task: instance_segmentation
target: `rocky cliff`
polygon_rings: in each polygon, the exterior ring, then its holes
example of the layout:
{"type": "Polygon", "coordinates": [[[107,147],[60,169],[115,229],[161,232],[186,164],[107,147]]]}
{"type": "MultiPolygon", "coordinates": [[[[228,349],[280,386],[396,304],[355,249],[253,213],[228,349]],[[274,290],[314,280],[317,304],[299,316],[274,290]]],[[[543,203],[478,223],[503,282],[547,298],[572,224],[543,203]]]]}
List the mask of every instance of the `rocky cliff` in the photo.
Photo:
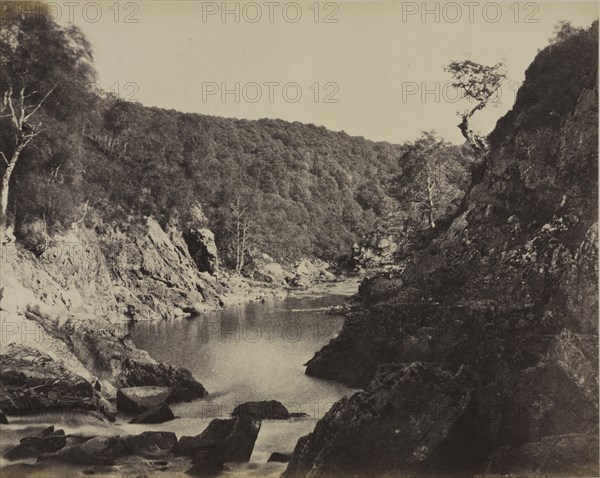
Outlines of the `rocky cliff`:
{"type": "Polygon", "coordinates": [[[598,472],[598,243],[597,24],[587,31],[577,33],[542,50],[527,71],[513,110],[500,120],[490,138],[491,149],[462,209],[447,229],[413,257],[400,278],[375,278],[360,287],[366,307],[348,318],[342,332],[307,364],[307,374],[337,380],[365,390],[337,403],[310,434],[299,441],[285,476],[306,477],[376,475],[429,476],[515,475],[596,476],[598,472]]]}
{"type": "Polygon", "coordinates": [[[2,320],[2,345],[0,381],[0,407],[8,414],[42,413],[57,409],[94,411],[110,417],[114,410],[108,400],[113,400],[117,389],[129,386],[152,385],[170,386],[172,390],[171,400],[185,400],[206,396],[206,390],[187,371],[157,362],[145,352],[136,348],[129,338],[127,324],[130,320],[168,318],[218,307],[223,289],[215,277],[199,271],[179,231],[174,227],[162,228],[155,220],[149,219],[146,224],[94,231],[75,227],[63,236],[55,237],[41,256],[37,257],[14,243],[2,246],[1,308],[2,320]]]}

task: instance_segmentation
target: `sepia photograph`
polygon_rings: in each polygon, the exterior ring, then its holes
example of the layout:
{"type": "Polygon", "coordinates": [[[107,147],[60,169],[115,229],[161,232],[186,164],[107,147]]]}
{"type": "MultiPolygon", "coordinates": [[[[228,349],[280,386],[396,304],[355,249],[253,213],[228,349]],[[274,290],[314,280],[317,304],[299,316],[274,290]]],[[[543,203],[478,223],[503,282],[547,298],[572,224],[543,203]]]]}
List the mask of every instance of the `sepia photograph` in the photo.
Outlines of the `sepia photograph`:
{"type": "Polygon", "coordinates": [[[556,478],[600,476],[598,249],[598,2],[590,1],[217,0],[0,0],[0,478],[187,478],[556,478]]]}

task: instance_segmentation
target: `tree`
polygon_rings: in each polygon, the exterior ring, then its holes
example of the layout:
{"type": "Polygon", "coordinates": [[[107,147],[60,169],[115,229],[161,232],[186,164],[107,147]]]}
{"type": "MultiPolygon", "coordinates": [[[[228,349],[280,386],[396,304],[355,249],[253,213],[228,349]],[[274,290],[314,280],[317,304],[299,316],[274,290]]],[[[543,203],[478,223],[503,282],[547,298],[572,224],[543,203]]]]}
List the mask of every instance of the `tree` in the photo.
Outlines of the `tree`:
{"type": "Polygon", "coordinates": [[[498,63],[492,66],[487,66],[468,60],[451,62],[444,70],[451,74],[453,79],[452,86],[461,91],[466,99],[476,102],[472,109],[460,113],[462,120],[458,126],[466,140],[475,150],[483,153],[487,152],[487,145],[485,139],[473,132],[469,122],[474,113],[482,109],[489,104],[498,104],[501,97],[497,94],[506,76],[504,63],[498,63]]]}
{"type": "Polygon", "coordinates": [[[0,230],[2,237],[10,231],[8,221],[7,214],[9,187],[12,174],[23,149],[39,134],[40,123],[34,123],[32,118],[55,88],[48,91],[38,102],[31,105],[27,105],[27,100],[38,93],[35,91],[27,94],[25,86],[21,87],[17,95],[14,94],[12,85],[10,85],[4,95],[2,106],[2,118],[9,118],[12,126],[14,146],[8,157],[2,150],[0,153],[6,165],[6,168],[2,177],[2,190],[0,196],[0,230]],[[7,110],[8,114],[4,115],[7,110]]]}
{"type": "Polygon", "coordinates": [[[251,240],[251,231],[253,224],[250,215],[248,206],[242,193],[238,192],[235,196],[234,201],[230,208],[231,214],[231,218],[230,225],[225,228],[230,235],[231,247],[235,263],[234,269],[236,274],[240,274],[244,267],[246,258],[252,245],[251,240]]]}
{"type": "MultiPolygon", "coordinates": [[[[92,65],[92,55],[90,45],[75,26],[61,27],[55,23],[47,6],[42,3],[24,2],[11,2],[11,8],[3,9],[0,30],[0,68],[2,72],[0,79],[0,137],[2,144],[0,171],[2,178],[2,190],[0,196],[0,225],[2,235],[11,230],[18,212],[22,215],[34,211],[20,211],[22,201],[28,202],[30,206],[36,201],[39,210],[46,210],[38,190],[57,166],[47,164],[47,157],[38,150],[36,155],[30,153],[32,141],[38,137],[33,143],[41,146],[40,150],[51,151],[67,141],[67,137],[55,135],[56,124],[80,125],[79,121],[83,114],[89,114],[92,102],[88,94],[95,75],[92,65]],[[15,217],[9,217],[8,210],[9,198],[15,205],[15,217]],[[34,188],[21,191],[14,187],[26,182],[34,188]],[[49,131],[41,135],[42,118],[49,131]]],[[[61,159],[61,173],[70,168],[68,157],[61,159]]],[[[70,188],[65,184],[65,193],[70,188]]]]}

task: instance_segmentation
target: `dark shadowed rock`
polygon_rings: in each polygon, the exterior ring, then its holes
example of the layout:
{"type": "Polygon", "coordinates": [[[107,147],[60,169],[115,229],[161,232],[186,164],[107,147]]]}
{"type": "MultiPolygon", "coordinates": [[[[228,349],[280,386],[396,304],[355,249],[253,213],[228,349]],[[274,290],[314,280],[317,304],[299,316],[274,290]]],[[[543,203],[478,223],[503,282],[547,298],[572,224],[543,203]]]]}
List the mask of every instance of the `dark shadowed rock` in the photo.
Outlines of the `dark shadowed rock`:
{"type": "Polygon", "coordinates": [[[152,408],[130,420],[130,423],[143,424],[163,423],[167,421],[173,420],[175,417],[172,412],[170,408],[166,403],[159,404],[159,406],[152,408]]]}
{"type": "Polygon", "coordinates": [[[338,401],[317,425],[313,433],[299,440],[286,472],[286,476],[305,476],[310,470],[310,476],[321,477],[349,473],[359,474],[394,470],[401,471],[413,466],[426,466],[434,453],[466,410],[473,393],[473,380],[468,372],[463,369],[453,373],[429,364],[415,363],[407,366],[400,364],[382,367],[367,390],[338,401]]]}
{"type": "Polygon", "coordinates": [[[130,413],[141,413],[153,408],[157,407],[166,401],[171,394],[171,388],[167,387],[147,386],[141,386],[139,387],[130,387],[120,389],[117,393],[117,408],[119,412],[130,413]]]}
{"type": "Polygon", "coordinates": [[[20,444],[5,454],[5,458],[12,460],[22,459],[36,457],[59,450],[68,443],[63,430],[54,431],[54,427],[49,427],[41,432],[39,436],[31,437],[26,437],[20,440],[20,444]]]}
{"type": "Polygon", "coordinates": [[[289,462],[291,458],[291,454],[285,454],[277,452],[273,452],[275,453],[272,453],[268,460],[268,462],[272,462],[285,463],[289,462]]]}
{"type": "Polygon", "coordinates": [[[129,453],[119,436],[94,437],[84,443],[65,447],[60,450],[41,457],[41,459],[48,460],[53,460],[82,465],[89,465],[108,466],[112,465],[117,458],[129,453]]]}
{"type": "Polygon", "coordinates": [[[195,453],[192,461],[194,465],[185,473],[194,476],[213,476],[218,474],[224,469],[223,462],[223,457],[218,447],[214,445],[211,445],[205,448],[200,449],[195,453]]]}
{"type": "Polygon", "coordinates": [[[176,447],[174,448],[173,453],[180,456],[192,456],[199,450],[212,446],[216,446],[222,455],[225,462],[245,462],[249,461],[259,431],[261,426],[261,421],[247,416],[243,416],[230,419],[216,419],[212,420],[206,429],[199,435],[191,437],[187,436],[181,437],[176,447]]]}
{"type": "Polygon", "coordinates": [[[290,414],[284,405],[277,401],[273,400],[269,401],[265,401],[247,402],[240,405],[236,406],[232,413],[233,416],[245,416],[260,419],[286,419],[290,418],[290,414]]]}

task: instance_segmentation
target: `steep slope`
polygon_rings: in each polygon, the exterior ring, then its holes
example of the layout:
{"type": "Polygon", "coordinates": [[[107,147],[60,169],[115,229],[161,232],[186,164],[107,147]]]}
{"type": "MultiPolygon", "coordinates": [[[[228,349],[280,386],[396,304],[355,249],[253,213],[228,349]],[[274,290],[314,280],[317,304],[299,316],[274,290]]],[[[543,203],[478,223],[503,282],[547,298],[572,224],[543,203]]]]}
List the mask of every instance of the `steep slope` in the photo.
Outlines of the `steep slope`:
{"type": "Polygon", "coordinates": [[[307,374],[334,379],[366,389],[336,404],[318,424],[314,432],[300,440],[285,475],[298,477],[347,476],[368,472],[370,477],[401,473],[405,476],[462,476],[488,474],[595,476],[598,472],[598,255],[597,210],[598,191],[597,78],[597,24],[551,45],[539,53],[529,69],[512,111],[500,120],[490,138],[492,145],[481,181],[473,187],[464,208],[448,229],[411,260],[400,279],[377,278],[361,286],[366,308],[348,318],[342,332],[308,363],[307,374]]]}

